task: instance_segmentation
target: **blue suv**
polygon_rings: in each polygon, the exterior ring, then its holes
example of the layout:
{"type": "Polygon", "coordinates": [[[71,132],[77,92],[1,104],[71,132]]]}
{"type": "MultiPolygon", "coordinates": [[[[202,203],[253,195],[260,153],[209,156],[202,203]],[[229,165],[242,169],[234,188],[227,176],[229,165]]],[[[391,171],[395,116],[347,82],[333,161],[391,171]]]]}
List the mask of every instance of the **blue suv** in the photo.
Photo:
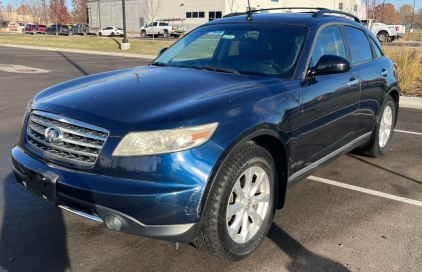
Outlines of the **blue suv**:
{"type": "Polygon", "coordinates": [[[271,226],[275,210],[283,208],[287,189],[347,152],[354,150],[373,157],[383,156],[390,146],[397,117],[400,91],[395,64],[385,55],[375,36],[363,26],[358,18],[350,14],[326,9],[303,9],[295,13],[268,13],[232,14],[199,27],[170,47],[160,51],[159,57],[148,66],[109,72],[85,77],[60,84],[40,92],[27,106],[20,139],[12,151],[13,168],[17,181],[25,186],[28,192],[52,204],[74,213],[104,223],[112,230],[159,239],[175,247],[180,243],[192,242],[198,248],[226,261],[238,261],[250,255],[262,242],[271,226]]]}

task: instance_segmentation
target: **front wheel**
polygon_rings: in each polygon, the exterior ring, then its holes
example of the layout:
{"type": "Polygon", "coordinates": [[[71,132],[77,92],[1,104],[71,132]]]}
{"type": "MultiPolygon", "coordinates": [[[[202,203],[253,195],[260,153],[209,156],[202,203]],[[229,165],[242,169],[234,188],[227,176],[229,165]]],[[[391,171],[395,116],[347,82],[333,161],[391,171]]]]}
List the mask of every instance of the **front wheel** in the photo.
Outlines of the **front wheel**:
{"type": "Polygon", "coordinates": [[[377,121],[370,138],[368,142],[357,148],[357,151],[362,154],[371,157],[380,157],[386,154],[391,144],[393,136],[396,118],[397,111],[395,102],[391,96],[387,96],[382,109],[378,116],[377,121]]]}
{"type": "Polygon", "coordinates": [[[145,37],[147,36],[145,31],[142,31],[141,33],[141,37],[143,38],[147,38],[145,37]]]}
{"type": "Polygon", "coordinates": [[[275,209],[276,189],[276,172],[273,159],[266,149],[253,144],[247,144],[235,152],[223,168],[220,175],[214,182],[209,196],[207,209],[204,214],[205,219],[200,236],[194,243],[197,248],[223,260],[230,261],[240,261],[248,256],[257,249],[267,234],[272,223],[275,209]]]}
{"type": "Polygon", "coordinates": [[[99,31],[99,36],[102,37],[103,36],[101,31],[100,33],[99,31]]]}
{"type": "Polygon", "coordinates": [[[115,35],[115,33],[113,31],[110,36],[110,37],[114,37],[115,35]]]}

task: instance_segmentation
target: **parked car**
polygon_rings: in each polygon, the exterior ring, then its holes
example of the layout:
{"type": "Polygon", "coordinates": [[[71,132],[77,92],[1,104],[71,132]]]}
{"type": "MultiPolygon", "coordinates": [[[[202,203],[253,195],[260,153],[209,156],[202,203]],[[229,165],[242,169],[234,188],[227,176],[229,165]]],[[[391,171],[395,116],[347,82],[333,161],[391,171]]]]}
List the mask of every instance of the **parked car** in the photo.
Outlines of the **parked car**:
{"type": "Polygon", "coordinates": [[[389,25],[381,23],[374,19],[371,19],[367,20],[362,20],[362,22],[377,38],[380,42],[387,42],[394,41],[394,40],[405,36],[406,28],[404,25],[389,25]]]}
{"type": "Polygon", "coordinates": [[[75,34],[82,35],[86,36],[87,34],[92,33],[91,28],[86,24],[75,24],[77,25],[73,25],[73,26],[70,30],[70,36],[75,35],[75,34]]]}
{"type": "Polygon", "coordinates": [[[47,27],[44,25],[27,25],[24,30],[25,33],[27,34],[31,34],[35,35],[40,34],[44,34],[47,27]]]}
{"type": "Polygon", "coordinates": [[[51,25],[45,30],[45,34],[54,35],[56,35],[56,32],[58,32],[59,35],[69,35],[70,31],[69,32],[69,27],[67,25],[59,24],[58,25],[54,24],[52,25],[51,25]],[[57,31],[55,30],[57,29],[57,31]],[[57,28],[56,27],[57,25],[57,28]]]}
{"type": "Polygon", "coordinates": [[[122,28],[112,27],[107,27],[99,31],[98,35],[101,36],[109,36],[111,37],[124,35],[124,32],[122,28]]]}
{"type": "Polygon", "coordinates": [[[151,23],[148,25],[143,26],[145,27],[141,27],[141,35],[143,38],[154,35],[155,36],[161,36],[161,35],[165,38],[167,38],[171,36],[174,37],[178,37],[184,33],[183,28],[184,27],[178,26],[170,26],[168,22],[158,21],[151,23]]]}
{"type": "Polygon", "coordinates": [[[283,208],[287,189],[351,150],[373,157],[384,156],[390,147],[397,118],[400,93],[396,65],[388,58],[374,35],[354,15],[339,11],[310,8],[310,13],[267,13],[233,14],[198,27],[169,48],[164,48],[150,65],[88,76],[51,87],[36,95],[26,108],[20,140],[12,150],[13,171],[18,182],[25,186],[28,192],[51,204],[85,217],[105,223],[111,230],[160,239],[177,248],[179,242],[192,243],[198,248],[226,261],[238,261],[247,257],[261,244],[271,226],[275,210],[283,208]]]}

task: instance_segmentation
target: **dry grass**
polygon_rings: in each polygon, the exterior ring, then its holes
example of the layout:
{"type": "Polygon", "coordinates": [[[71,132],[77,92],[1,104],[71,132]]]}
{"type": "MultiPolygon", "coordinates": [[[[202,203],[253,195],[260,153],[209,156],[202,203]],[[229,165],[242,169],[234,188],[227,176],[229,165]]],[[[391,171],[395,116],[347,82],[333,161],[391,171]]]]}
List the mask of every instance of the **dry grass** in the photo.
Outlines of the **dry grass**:
{"type": "Polygon", "coordinates": [[[0,36],[0,44],[6,44],[23,45],[45,47],[60,48],[111,52],[116,52],[147,55],[157,55],[158,51],[162,48],[171,46],[174,42],[172,41],[161,41],[158,39],[154,44],[152,41],[129,39],[131,49],[123,51],[119,50],[119,44],[122,40],[121,36],[112,38],[107,37],[85,36],[61,36],[57,37],[53,35],[14,35],[12,36],[0,36]]]}
{"type": "Polygon", "coordinates": [[[412,91],[412,85],[417,79],[422,77],[422,44],[417,49],[403,46],[387,46],[383,48],[387,56],[392,59],[393,62],[397,63],[398,67],[398,72],[399,82],[404,94],[412,91]]]}
{"type": "Polygon", "coordinates": [[[409,41],[422,41],[422,30],[420,29],[415,29],[413,33],[407,32],[406,33],[406,34],[404,38],[404,40],[409,41]]]}

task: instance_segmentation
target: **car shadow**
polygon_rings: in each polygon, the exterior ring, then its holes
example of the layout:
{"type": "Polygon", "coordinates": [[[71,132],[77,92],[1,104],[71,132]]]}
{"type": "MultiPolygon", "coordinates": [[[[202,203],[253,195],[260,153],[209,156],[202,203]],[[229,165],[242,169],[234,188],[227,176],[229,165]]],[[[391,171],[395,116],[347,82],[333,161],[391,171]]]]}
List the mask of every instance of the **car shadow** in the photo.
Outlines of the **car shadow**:
{"type": "Polygon", "coordinates": [[[62,215],[61,210],[27,193],[25,187],[16,182],[14,175],[11,172],[4,180],[0,180],[0,195],[3,194],[0,204],[3,208],[2,212],[3,216],[1,223],[0,235],[0,270],[3,268],[9,271],[66,271],[70,270],[70,261],[68,256],[65,227],[62,215]]]}
{"type": "Polygon", "coordinates": [[[348,156],[364,163],[377,168],[395,175],[400,177],[411,181],[422,185],[422,182],[412,178],[408,177],[404,175],[388,169],[378,165],[372,163],[362,159],[353,154],[356,153],[352,153],[352,154],[347,154],[347,156],[348,156]]]}
{"type": "Polygon", "coordinates": [[[270,239],[283,251],[291,258],[291,262],[288,264],[286,264],[286,268],[290,271],[299,271],[303,272],[308,271],[323,271],[327,272],[329,271],[342,272],[351,271],[341,264],[337,262],[324,257],[313,253],[306,248],[297,241],[274,223],[273,223],[271,227],[267,236],[270,239]]]}

